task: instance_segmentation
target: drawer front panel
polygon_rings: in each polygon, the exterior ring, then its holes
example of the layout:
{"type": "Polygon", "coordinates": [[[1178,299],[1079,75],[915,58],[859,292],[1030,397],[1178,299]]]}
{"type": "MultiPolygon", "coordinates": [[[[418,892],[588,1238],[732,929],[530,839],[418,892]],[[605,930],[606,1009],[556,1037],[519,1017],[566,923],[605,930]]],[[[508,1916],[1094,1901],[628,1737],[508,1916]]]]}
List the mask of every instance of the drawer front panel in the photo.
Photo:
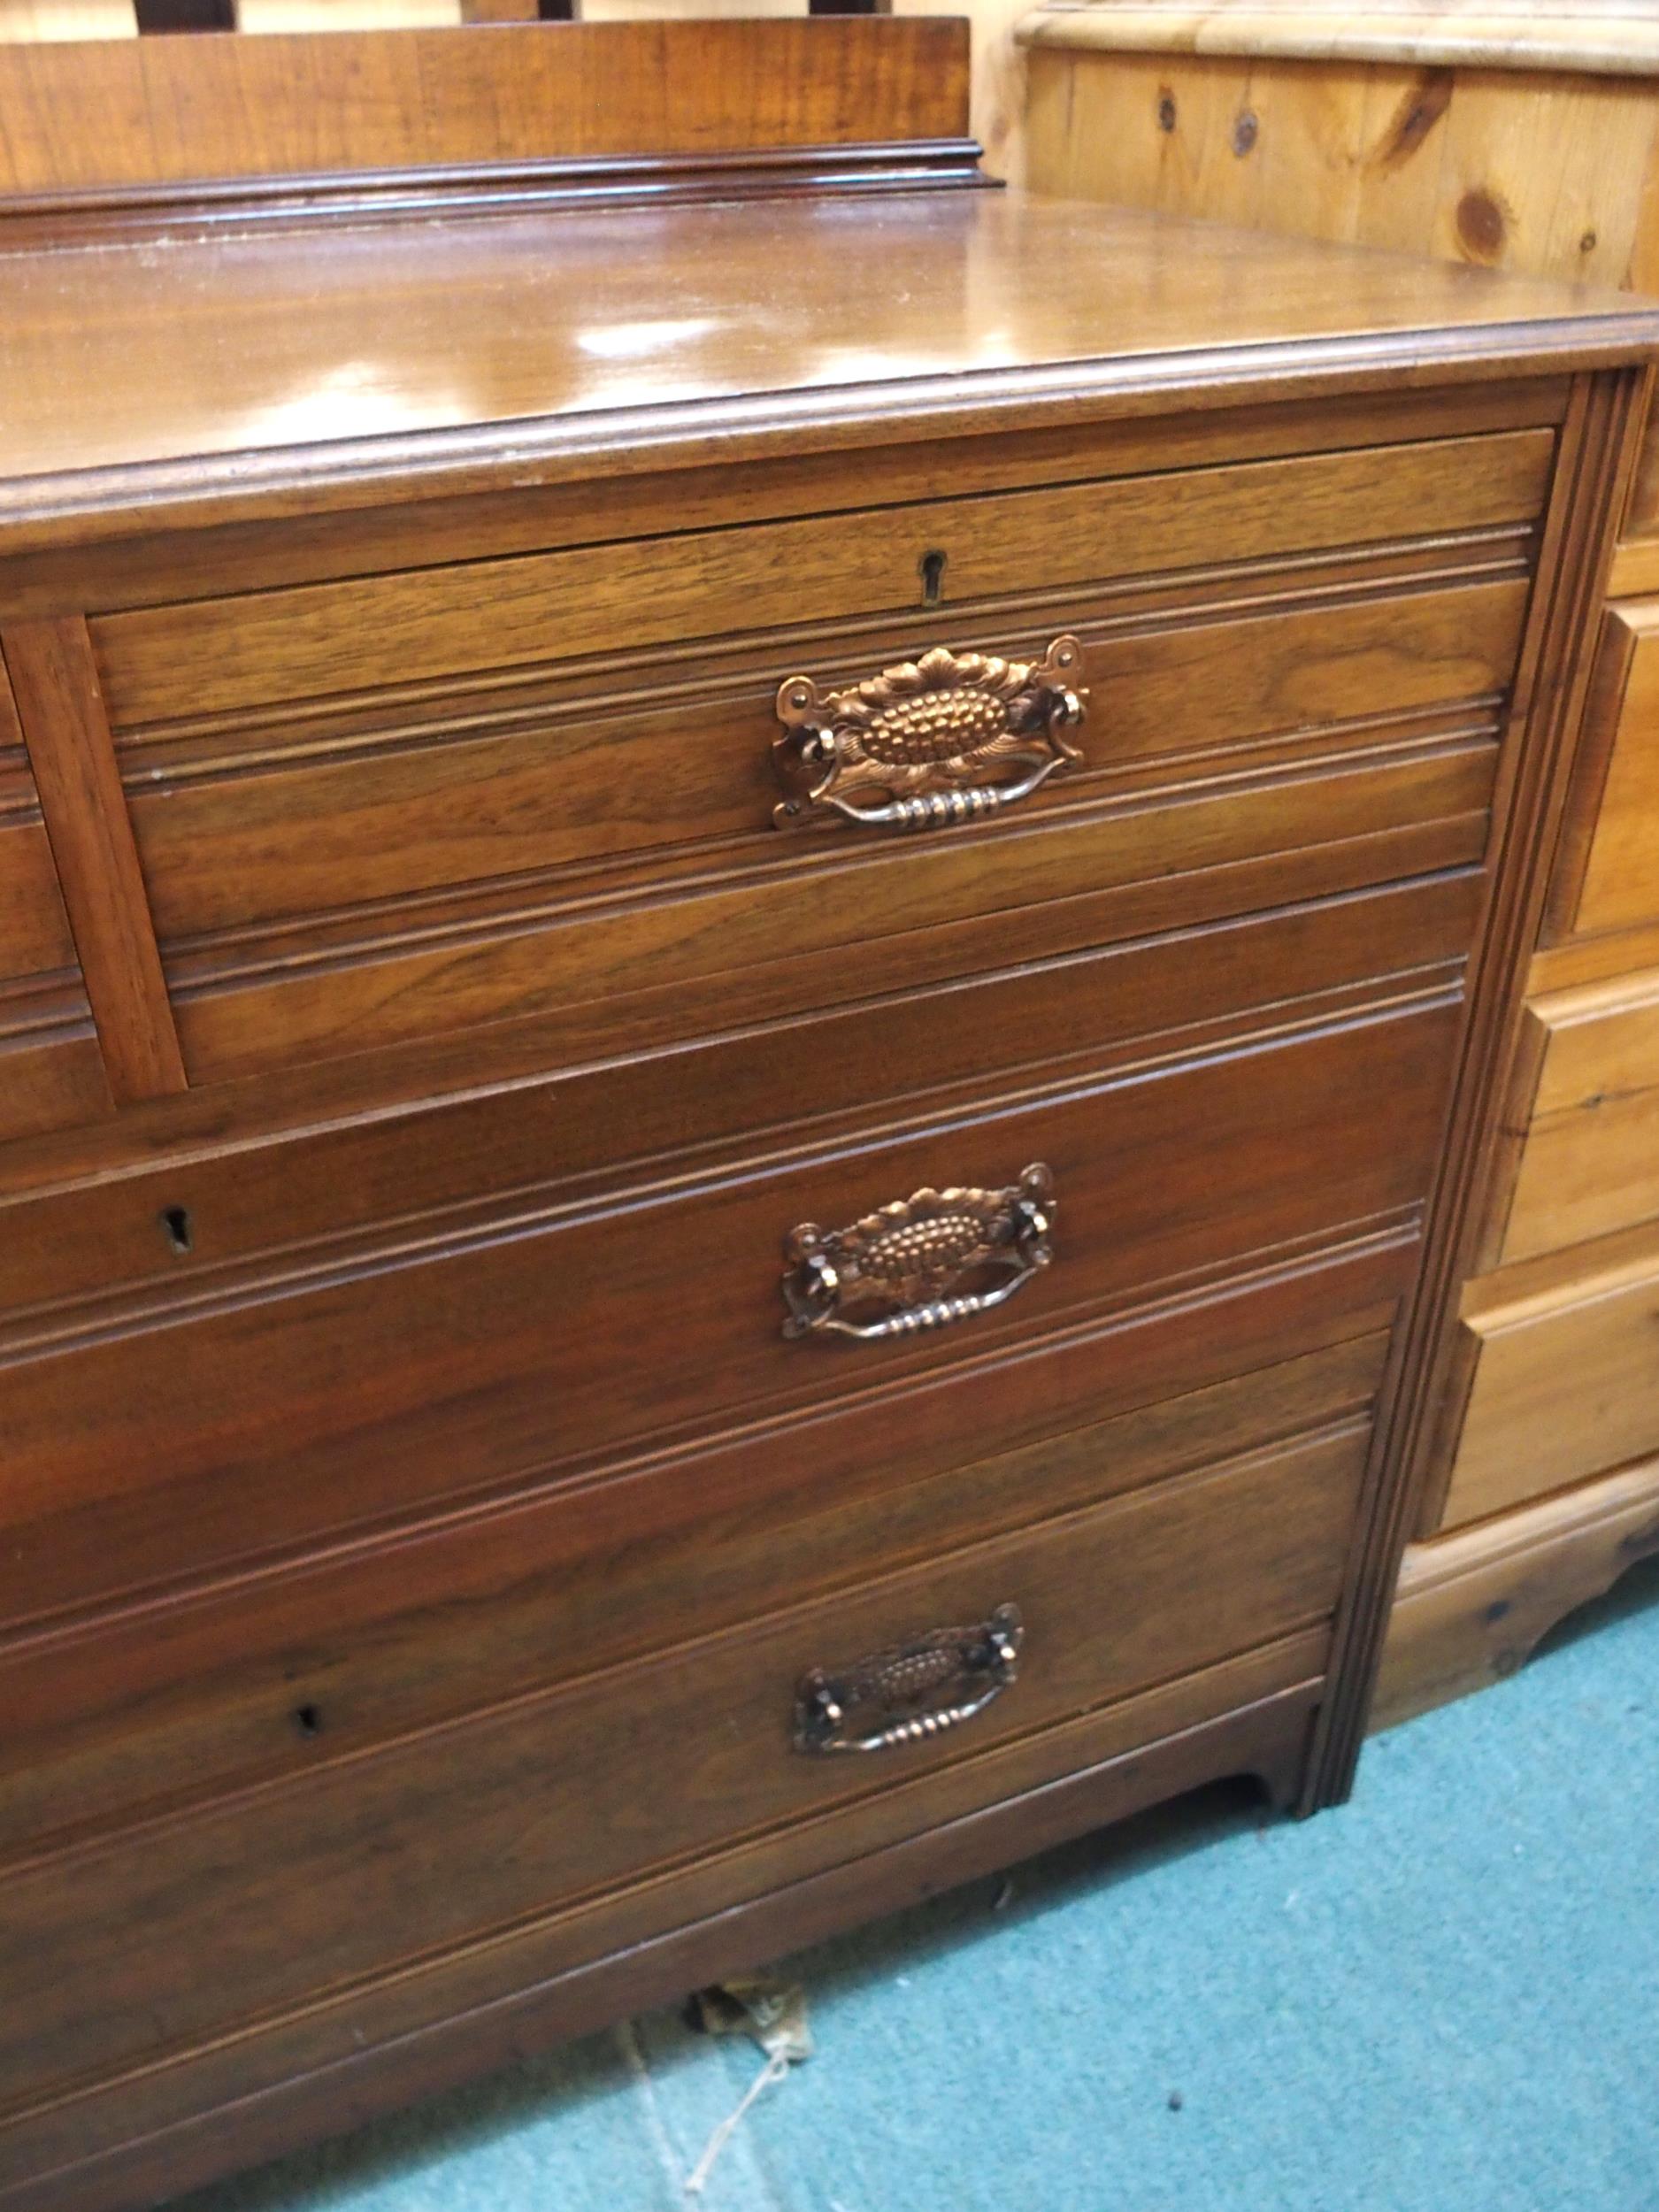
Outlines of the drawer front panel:
{"type": "Polygon", "coordinates": [[[1465,1323],[1474,1359],[1474,1376],[1442,1523],[1449,1527],[1485,1517],[1659,1450],[1659,1246],[1649,1237],[1647,1248],[1606,1271],[1582,1276],[1523,1300],[1476,1310],[1465,1323]]]}
{"type": "Polygon", "coordinates": [[[806,1819],[1325,1618],[1337,1601],[1368,1434],[1359,1423],[1055,1522],[624,1671],[481,1714],[413,1740],[9,1877],[0,1967],[8,1999],[0,2029],[0,2082],[12,2097],[84,2071],[135,2062],[414,1955],[450,1947],[657,1867],[806,1819]],[[843,1664],[937,1626],[979,1622],[1011,1601],[1026,1624],[1019,1678],[973,1722],[935,1740],[859,1759],[804,1756],[790,1746],[796,1686],[810,1667],[843,1664]]]}
{"type": "Polygon", "coordinates": [[[1499,1255],[1503,1264],[1532,1258],[1617,1232],[1659,1215],[1659,972],[1648,971],[1582,989],[1557,993],[1535,1000],[1529,1010],[1531,1058],[1538,1072],[1525,1143],[1499,1255]]]}
{"type": "Polygon", "coordinates": [[[572,901],[555,910],[406,929],[398,922],[368,944],[357,928],[173,964],[175,1019],[193,1081],[239,1078],[508,1019],[572,1020],[596,1052],[617,1043],[634,1003],[675,994],[682,1034],[726,1027],[780,1008],[861,996],[889,970],[902,979],[969,975],[1006,955],[1014,931],[1028,957],[1133,933],[1149,910],[1164,924],[1204,914],[1213,872],[1279,855],[1273,904],[1322,888],[1333,847],[1349,849],[1363,869],[1360,840],[1381,840],[1371,864],[1409,872],[1478,860],[1484,845],[1496,752],[1490,736],[1475,733],[1302,778],[1270,775],[1240,793],[1219,787],[1202,798],[1056,812],[1022,833],[948,831],[932,840],[802,860],[784,856],[766,871],[635,896],[572,901]]]}
{"type": "Polygon", "coordinates": [[[5,1492],[7,1612],[32,1611],[57,1559],[127,1558],[146,1548],[137,1525],[161,1517],[178,1560],[253,1549],[275,1515],[284,1545],[443,1496],[793,1406],[825,1406],[899,1375],[937,1368],[964,1340],[979,1352],[1182,1279],[1240,1267],[1254,1255],[1411,1208],[1422,1198],[1437,1137],[1458,1009],[1438,993],[1371,1017],[1138,1072],[915,1130],[707,1171],[696,1181],[638,1187],[421,1232],[414,1225],[337,1255],[213,1284],[18,1325],[0,1401],[12,1449],[5,1492]],[[782,1240],[799,1223],[844,1224],[928,1186],[1003,1187],[1038,1159],[1053,1169],[1061,1206],[1058,1256],[1010,1306],[933,1336],[863,1345],[782,1338],[782,1240]]]}
{"type": "MultiPolygon", "coordinates": [[[[658,672],[654,702],[630,704],[626,677],[598,699],[580,691],[504,708],[479,695],[448,723],[433,709],[335,731],[281,725],[242,746],[209,739],[128,750],[128,800],[159,933],[173,947],[206,934],[515,878],[518,902],[538,875],[636,856],[659,868],[665,849],[720,842],[698,863],[701,874],[843,864],[892,840],[868,831],[780,839],[772,822],[780,789],[771,765],[778,685],[797,664],[777,651],[723,675],[674,687],[672,669],[658,672]]],[[[1048,626],[1080,632],[1092,714],[1078,737],[1085,764],[1024,806],[1026,816],[1118,789],[1127,777],[1182,757],[1294,736],[1305,752],[1317,731],[1354,718],[1368,723],[1502,695],[1509,683],[1528,594],[1525,576],[1458,588],[1375,595],[1274,613],[1091,627],[1074,606],[1056,606],[1048,626]]],[[[1046,634],[1000,617],[951,628],[949,641],[1026,661],[1045,650],[1046,634]]],[[[936,641],[922,634],[813,666],[834,689],[936,641]]],[[[1184,762],[1182,780],[1202,780],[1202,763],[1184,762]]]]}
{"type": "Polygon", "coordinates": [[[1555,447],[1551,432],[1526,431],[941,502],[641,541],[106,616],[94,626],[103,682],[118,727],[700,637],[787,626],[806,607],[825,620],[922,607],[924,557],[944,554],[941,592],[947,603],[1398,538],[1446,534],[1531,520],[1543,506],[1555,447]]]}
{"type": "Polygon", "coordinates": [[[1409,1279],[1416,1248],[1405,1236],[1337,1248],[1214,1292],[864,1399],[853,1407],[761,1426],[701,1452],[644,1459],[597,1485],[554,1487],[256,1572],[155,1591],[143,1601],[0,1642],[0,1696],[9,1718],[0,1753],[0,1859],[112,1820],[314,1766],[475,1708],[732,1626],[787,1595],[795,1602],[1319,1426],[1366,1416],[1380,1379],[1394,1302],[1409,1279]]]}
{"type": "Polygon", "coordinates": [[[503,1192],[553,1194],[555,1183],[620,1171],[684,1148],[840,1115],[861,1115],[960,1085],[1028,1087],[1079,1056],[1156,1056],[1177,1032],[1224,1022],[1233,1033],[1293,1002],[1441,968],[1454,980],[1471,936],[1482,883],[1471,870],[1187,930],[1170,931],[1011,970],[995,926],[974,938],[986,971],[956,986],[900,1000],[877,999],[837,1013],[569,1076],[539,1078],[342,1128],[250,1141],[235,1150],[194,1145],[175,1165],[144,1159],[80,1187],[30,1192],[0,1206],[0,1317],[142,1284],[173,1291],[198,1272],[304,1249],[408,1214],[488,1203],[503,1192]]]}
{"type": "Polygon", "coordinates": [[[1602,770],[1599,791],[1586,787],[1574,797],[1578,817],[1568,849],[1579,854],[1582,874],[1572,926],[1578,933],[1594,934],[1659,921],[1659,875],[1653,860],[1659,845],[1659,602],[1647,601],[1615,608],[1609,612],[1598,661],[1586,748],[1588,765],[1602,770]]]}

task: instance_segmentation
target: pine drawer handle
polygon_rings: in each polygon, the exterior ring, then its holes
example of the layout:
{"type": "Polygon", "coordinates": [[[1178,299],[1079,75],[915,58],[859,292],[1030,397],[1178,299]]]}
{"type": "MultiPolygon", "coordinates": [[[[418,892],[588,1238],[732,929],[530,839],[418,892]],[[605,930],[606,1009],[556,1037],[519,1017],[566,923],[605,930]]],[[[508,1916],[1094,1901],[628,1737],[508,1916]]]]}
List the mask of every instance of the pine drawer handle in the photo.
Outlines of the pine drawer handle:
{"type": "Polygon", "coordinates": [[[810,1671],[797,1687],[794,1744],[803,1753],[872,1752],[928,1740],[973,1718],[1016,1679],[1025,1629],[1018,1606],[1004,1602],[978,1626],[941,1629],[844,1667],[810,1671]]]}
{"type": "Polygon", "coordinates": [[[986,817],[1029,796],[1053,775],[1080,761],[1083,756],[1064,733],[1084,723],[1088,694],[1074,687],[1084,660],[1078,639],[1066,634],[1053,641],[1041,662],[1024,663],[935,648],[917,662],[897,664],[849,689],[826,693],[810,677],[791,677],[779,689],[776,712],[786,733],[773,743],[774,766],[785,795],[773,810],[778,826],[802,826],[835,812],[860,825],[910,830],[941,826],[986,817]]]}
{"type": "Polygon", "coordinates": [[[786,1241],[782,1294],[787,1308],[782,1333],[790,1340],[826,1332],[864,1341],[884,1340],[938,1328],[1001,1306],[1051,1262],[1055,1204],[1051,1171],[1040,1162],[1025,1168],[1017,1185],[999,1190],[925,1188],[841,1230],[826,1231],[812,1222],[795,1226],[786,1241]],[[972,1274],[987,1272],[995,1278],[986,1287],[956,1294],[953,1286],[972,1274]]]}

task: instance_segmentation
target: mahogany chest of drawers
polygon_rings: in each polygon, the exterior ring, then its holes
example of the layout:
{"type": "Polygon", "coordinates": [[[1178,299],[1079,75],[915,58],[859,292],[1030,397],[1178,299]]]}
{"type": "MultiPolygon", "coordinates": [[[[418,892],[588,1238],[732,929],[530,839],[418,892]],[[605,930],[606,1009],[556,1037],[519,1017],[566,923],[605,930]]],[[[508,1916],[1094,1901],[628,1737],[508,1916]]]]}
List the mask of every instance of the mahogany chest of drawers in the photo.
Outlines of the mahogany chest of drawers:
{"type": "MultiPolygon", "coordinates": [[[[501,72],[590,72],[611,52],[692,83],[690,140],[619,180],[592,142],[442,175],[430,146],[353,183],[272,173],[207,191],[157,140],[131,173],[42,177],[12,73],[12,245],[0,257],[10,404],[0,442],[0,2207],[133,2204],[1174,1792],[1238,1770],[1306,1810],[1347,1791],[1402,1537],[1429,1347],[1444,1325],[1578,726],[1582,649],[1658,322],[1627,303],[976,189],[957,25],[870,22],[452,35],[501,72]]],[[[264,70],[211,40],[134,51],[152,111],[210,73],[264,70]]]]}

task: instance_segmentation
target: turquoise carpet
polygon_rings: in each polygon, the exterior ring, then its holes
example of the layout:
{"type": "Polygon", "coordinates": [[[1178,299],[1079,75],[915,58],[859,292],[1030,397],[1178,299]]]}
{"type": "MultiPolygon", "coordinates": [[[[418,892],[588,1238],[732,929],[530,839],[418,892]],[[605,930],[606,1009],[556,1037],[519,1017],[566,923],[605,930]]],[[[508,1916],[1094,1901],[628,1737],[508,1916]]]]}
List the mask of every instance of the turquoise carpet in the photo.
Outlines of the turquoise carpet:
{"type": "Polygon", "coordinates": [[[657,2014],[320,2149],[188,2199],[188,2212],[683,2212],[700,2202],[707,2212],[1659,2212],[1659,1572],[1645,1567],[1509,1683],[1373,1740],[1349,1807],[1302,1825],[1269,1820],[1233,1792],[1210,1793],[1019,1869],[1010,1887],[982,1883],[792,1961],[807,1990],[818,2053],[760,2096],[723,2152],[702,2199],[685,2197],[682,2182],[763,2064],[749,2042],[695,2036],[673,2013],[657,2014]]]}

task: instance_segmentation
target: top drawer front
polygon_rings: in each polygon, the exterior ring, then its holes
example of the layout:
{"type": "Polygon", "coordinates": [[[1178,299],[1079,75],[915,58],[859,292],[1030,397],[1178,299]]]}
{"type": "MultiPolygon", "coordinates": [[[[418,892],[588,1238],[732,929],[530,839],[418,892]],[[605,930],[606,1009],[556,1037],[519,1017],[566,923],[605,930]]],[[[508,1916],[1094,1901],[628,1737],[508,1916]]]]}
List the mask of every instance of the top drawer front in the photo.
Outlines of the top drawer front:
{"type": "Polygon", "coordinates": [[[106,696],[117,728],[700,639],[780,627],[803,618],[833,620],[1348,546],[1486,528],[1530,519],[1542,507],[1555,443],[1550,431],[1532,430],[947,501],[612,544],[111,615],[94,626],[106,696]],[[942,555],[936,602],[926,599],[923,562],[942,555]]]}
{"type": "Polygon", "coordinates": [[[1482,851],[1498,741],[1528,601],[1533,520],[1548,489],[1551,434],[1525,430],[765,524],[110,616],[95,626],[131,808],[190,1079],[213,1082],[520,1021],[541,1024],[549,1064],[841,1001],[891,968],[878,949],[902,939],[908,980],[968,976],[1006,953],[1013,916],[1029,956],[1467,862],[1482,851]],[[819,833],[778,834],[772,757],[780,681],[804,671],[835,688],[938,643],[1025,659],[1074,629],[1092,701],[1082,763],[991,823],[920,837],[833,821],[819,833]],[[940,607],[924,610],[923,555],[944,558],[940,607]]]}

